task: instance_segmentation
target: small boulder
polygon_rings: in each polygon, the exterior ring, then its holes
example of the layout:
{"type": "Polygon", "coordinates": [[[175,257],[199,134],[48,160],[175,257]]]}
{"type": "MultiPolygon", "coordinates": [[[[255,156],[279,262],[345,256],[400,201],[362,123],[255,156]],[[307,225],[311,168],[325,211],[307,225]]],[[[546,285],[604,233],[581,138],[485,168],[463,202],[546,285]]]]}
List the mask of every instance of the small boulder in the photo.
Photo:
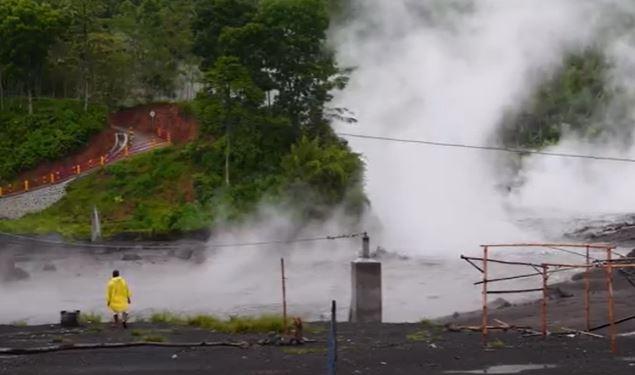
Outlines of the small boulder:
{"type": "Polygon", "coordinates": [[[136,254],[125,254],[122,256],[122,260],[125,261],[134,261],[141,260],[142,258],[142,257],[136,254]]]}
{"type": "Polygon", "coordinates": [[[49,272],[53,272],[57,271],[57,269],[55,265],[51,263],[48,263],[43,266],[43,271],[49,272]]]}
{"type": "Polygon", "coordinates": [[[25,280],[30,278],[30,276],[28,272],[20,268],[16,267],[15,268],[8,270],[3,276],[4,281],[11,282],[20,281],[25,280]]]}
{"type": "Polygon", "coordinates": [[[489,303],[488,302],[488,307],[492,309],[504,309],[512,306],[512,304],[508,301],[502,298],[498,298],[493,301],[489,303]]]}

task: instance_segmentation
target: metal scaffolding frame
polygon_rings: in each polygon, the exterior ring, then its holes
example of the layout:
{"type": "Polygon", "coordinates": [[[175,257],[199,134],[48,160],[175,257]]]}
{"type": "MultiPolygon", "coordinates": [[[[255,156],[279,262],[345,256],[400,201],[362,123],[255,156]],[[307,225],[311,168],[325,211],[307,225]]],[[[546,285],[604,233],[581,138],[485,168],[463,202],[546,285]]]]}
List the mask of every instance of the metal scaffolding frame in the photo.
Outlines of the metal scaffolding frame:
{"type": "Polygon", "coordinates": [[[613,273],[615,269],[635,268],[635,259],[625,257],[615,253],[615,246],[608,244],[575,244],[567,243],[563,244],[545,243],[521,243],[517,244],[499,244],[481,245],[483,257],[469,257],[461,255],[461,259],[465,260],[482,274],[482,280],[473,284],[482,286],[482,323],[481,328],[483,343],[487,343],[489,327],[488,294],[506,294],[517,293],[542,292],[542,297],[540,306],[541,322],[540,334],[546,338],[548,334],[548,282],[550,274],[575,269],[584,269],[584,306],[586,331],[591,331],[590,273],[592,268],[600,268],[604,269],[607,291],[608,323],[600,328],[609,327],[609,332],[612,352],[617,353],[617,324],[625,320],[615,321],[615,313],[613,283],[613,273]],[[519,248],[536,248],[566,252],[585,257],[585,262],[580,264],[519,262],[491,258],[490,249],[517,249],[519,248]],[[525,289],[492,290],[488,287],[492,283],[526,278],[535,276],[542,276],[542,283],[539,288],[525,289]],[[487,266],[491,263],[513,266],[528,266],[533,268],[535,272],[489,279],[490,274],[487,266]],[[600,253],[601,258],[591,257],[592,252],[600,253]],[[585,250],[584,254],[575,252],[575,250],[585,250]],[[614,255],[619,255],[619,259],[615,259],[614,255]]]}

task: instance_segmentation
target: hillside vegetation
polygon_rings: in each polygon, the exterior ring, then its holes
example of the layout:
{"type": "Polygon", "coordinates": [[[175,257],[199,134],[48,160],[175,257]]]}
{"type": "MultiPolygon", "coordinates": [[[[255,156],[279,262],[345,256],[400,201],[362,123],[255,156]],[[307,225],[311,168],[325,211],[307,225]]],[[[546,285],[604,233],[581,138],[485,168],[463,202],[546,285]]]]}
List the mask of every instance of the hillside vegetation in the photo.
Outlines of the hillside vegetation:
{"type": "Polygon", "coordinates": [[[81,104],[72,100],[36,100],[36,110],[32,115],[28,115],[27,109],[17,100],[6,103],[5,109],[0,112],[0,163],[0,184],[8,183],[20,173],[35,167],[44,161],[55,160],[63,157],[79,149],[95,134],[106,127],[106,111],[104,106],[90,106],[86,113],[82,109],[81,104]]]}
{"type": "Polygon", "coordinates": [[[611,91],[606,83],[606,76],[610,66],[602,55],[591,49],[577,54],[571,54],[564,60],[562,68],[540,86],[535,96],[526,104],[521,112],[507,118],[502,126],[502,140],[506,145],[538,148],[558,143],[564,131],[576,132],[580,137],[596,137],[604,130],[613,128],[601,122],[601,116],[606,109],[612,97],[611,91]]]}
{"type": "MultiPolygon", "coordinates": [[[[326,41],[333,11],[341,12],[348,6],[344,0],[107,0],[5,0],[0,3],[0,117],[2,123],[0,148],[13,155],[0,163],[2,179],[46,160],[56,159],[84,143],[92,133],[105,124],[104,110],[161,100],[179,101],[184,114],[194,116],[199,122],[199,138],[188,144],[134,157],[73,183],[64,199],[43,212],[14,221],[0,221],[0,230],[34,233],[59,232],[71,237],[88,237],[91,207],[99,207],[106,236],[124,233],[156,237],[213,228],[216,223],[240,222],[264,203],[282,207],[296,217],[298,225],[323,218],[340,208],[357,218],[368,204],[363,188],[364,164],[333,131],[329,123],[335,118],[353,122],[345,108],[331,107],[332,92],[346,87],[350,70],[339,67],[326,41]],[[12,109],[15,102],[21,103],[21,113],[12,109]],[[46,101],[34,99],[41,96],[57,98],[46,101]]],[[[612,94],[604,80],[610,66],[602,56],[591,50],[571,54],[563,62],[563,68],[547,79],[519,113],[509,114],[501,126],[500,141],[506,145],[541,148],[557,142],[568,129],[589,138],[599,136],[597,118],[607,107],[612,94]]]]}
{"type": "MultiPolygon", "coordinates": [[[[326,218],[333,210],[342,208],[354,217],[362,213],[367,204],[363,189],[363,162],[330,128],[330,119],[344,110],[329,107],[331,92],[344,87],[347,80],[345,74],[335,63],[332,51],[326,46],[326,34],[330,21],[328,0],[211,0],[207,1],[183,1],[179,6],[191,5],[191,12],[181,21],[188,22],[190,52],[200,63],[202,89],[195,100],[181,103],[182,111],[197,118],[200,124],[199,138],[191,143],[135,157],[108,167],[71,185],[65,198],[45,211],[16,220],[0,222],[0,230],[35,233],[59,232],[72,237],[86,238],[89,234],[91,207],[96,206],[101,211],[105,236],[123,233],[154,237],[179,234],[213,227],[215,223],[237,222],[249,216],[262,204],[273,204],[283,207],[297,218],[298,224],[326,218]]],[[[125,1],[112,14],[137,7],[137,15],[152,4],[161,15],[176,6],[171,2],[145,0],[137,4],[125,1]]],[[[160,92],[146,87],[143,92],[160,92]]]]}

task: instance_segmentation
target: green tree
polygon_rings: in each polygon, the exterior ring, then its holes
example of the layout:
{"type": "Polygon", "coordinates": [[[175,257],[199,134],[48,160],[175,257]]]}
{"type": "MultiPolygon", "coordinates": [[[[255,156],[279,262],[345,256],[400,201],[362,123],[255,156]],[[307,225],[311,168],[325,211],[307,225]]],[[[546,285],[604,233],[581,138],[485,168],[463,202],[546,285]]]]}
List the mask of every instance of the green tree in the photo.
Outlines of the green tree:
{"type": "Polygon", "coordinates": [[[223,56],[237,57],[241,64],[248,69],[253,81],[265,92],[267,105],[273,114],[288,117],[295,126],[296,138],[303,128],[311,129],[326,124],[324,107],[332,98],[330,92],[334,89],[343,87],[346,83],[345,73],[336,66],[333,54],[325,45],[327,30],[329,26],[328,1],[322,0],[262,0],[257,2],[244,0],[216,0],[198,2],[197,16],[193,24],[195,35],[194,51],[203,59],[202,69],[206,69],[223,56]]]}
{"type": "Polygon", "coordinates": [[[0,5],[0,40],[2,40],[2,49],[0,49],[0,59],[10,72],[21,81],[25,88],[28,98],[29,115],[33,113],[32,97],[37,79],[41,74],[47,59],[49,48],[60,34],[63,24],[63,18],[61,13],[51,7],[48,3],[31,0],[4,0],[0,5]]]}
{"type": "Polygon", "coordinates": [[[294,203],[301,204],[306,201],[307,193],[314,194],[313,203],[320,204],[331,207],[340,204],[351,194],[355,194],[362,199],[352,199],[350,209],[359,211],[366,202],[362,190],[362,186],[364,166],[358,155],[353,153],[345,146],[340,144],[321,142],[318,138],[312,139],[303,136],[297,143],[293,145],[289,154],[283,158],[282,163],[283,174],[285,182],[282,186],[285,191],[290,192],[290,196],[294,203]]]}
{"type": "Polygon", "coordinates": [[[80,84],[82,95],[84,102],[84,111],[88,111],[88,105],[90,94],[90,79],[94,76],[95,64],[96,62],[95,49],[98,48],[95,41],[99,39],[98,35],[103,22],[100,18],[100,14],[105,10],[105,3],[101,0],[66,0],[65,9],[70,18],[70,26],[68,32],[70,35],[70,51],[76,58],[81,77],[80,84]]]}
{"type": "Polygon", "coordinates": [[[206,75],[207,92],[211,101],[209,105],[216,109],[215,115],[224,133],[226,147],[225,152],[225,184],[230,185],[230,164],[232,131],[243,121],[249,117],[249,112],[257,109],[264,100],[264,92],[254,84],[247,69],[234,57],[222,57],[216,61],[215,65],[206,75]]]}
{"type": "Polygon", "coordinates": [[[195,6],[195,17],[192,24],[194,35],[193,52],[202,57],[202,68],[206,70],[212,67],[217,59],[226,54],[221,45],[219,40],[222,32],[226,28],[232,27],[236,28],[241,27],[252,21],[257,11],[258,0],[197,0],[195,6]]]}
{"type": "Polygon", "coordinates": [[[604,76],[608,68],[608,64],[602,55],[596,51],[589,50],[581,53],[568,56],[565,60],[562,69],[540,86],[536,94],[520,114],[506,123],[502,130],[502,139],[504,143],[516,146],[523,146],[540,147],[558,142],[562,131],[565,126],[583,136],[590,135],[597,135],[597,132],[609,129],[606,123],[599,122],[595,116],[607,107],[612,95],[606,85],[604,76]]]}
{"type": "Polygon", "coordinates": [[[263,0],[257,20],[264,25],[267,31],[267,36],[263,43],[264,55],[266,58],[265,67],[277,93],[274,108],[288,116],[296,126],[323,123],[324,105],[333,98],[328,93],[342,81],[338,79],[339,71],[335,63],[333,53],[326,48],[325,43],[327,30],[329,26],[329,16],[327,10],[327,3],[323,0],[263,0]]]}

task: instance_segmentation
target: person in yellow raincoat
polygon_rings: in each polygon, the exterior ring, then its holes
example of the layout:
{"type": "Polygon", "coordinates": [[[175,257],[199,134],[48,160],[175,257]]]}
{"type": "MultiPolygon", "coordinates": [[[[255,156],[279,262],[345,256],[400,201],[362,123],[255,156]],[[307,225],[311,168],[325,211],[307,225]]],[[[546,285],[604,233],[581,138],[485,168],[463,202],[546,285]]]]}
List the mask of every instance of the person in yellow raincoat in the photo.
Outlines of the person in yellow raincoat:
{"type": "Polygon", "coordinates": [[[115,325],[119,322],[121,314],[121,320],[124,328],[127,328],[128,308],[131,301],[131,294],[126,281],[120,274],[118,270],[113,270],[112,277],[108,283],[106,295],[107,305],[112,311],[114,313],[113,317],[115,325]]]}

